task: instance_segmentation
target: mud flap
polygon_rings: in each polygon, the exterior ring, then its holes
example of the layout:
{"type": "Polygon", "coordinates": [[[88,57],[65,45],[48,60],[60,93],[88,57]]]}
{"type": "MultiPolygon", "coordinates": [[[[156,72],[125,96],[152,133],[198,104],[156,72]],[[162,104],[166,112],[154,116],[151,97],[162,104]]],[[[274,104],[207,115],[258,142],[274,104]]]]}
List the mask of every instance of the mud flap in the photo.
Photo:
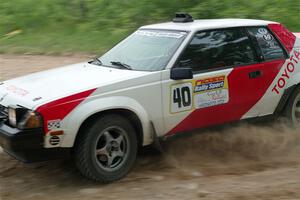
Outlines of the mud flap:
{"type": "Polygon", "coordinates": [[[157,134],[154,126],[152,122],[151,121],[151,125],[153,136],[153,143],[151,145],[152,147],[161,153],[165,152],[164,151],[161,143],[161,138],[157,136],[157,134]]]}

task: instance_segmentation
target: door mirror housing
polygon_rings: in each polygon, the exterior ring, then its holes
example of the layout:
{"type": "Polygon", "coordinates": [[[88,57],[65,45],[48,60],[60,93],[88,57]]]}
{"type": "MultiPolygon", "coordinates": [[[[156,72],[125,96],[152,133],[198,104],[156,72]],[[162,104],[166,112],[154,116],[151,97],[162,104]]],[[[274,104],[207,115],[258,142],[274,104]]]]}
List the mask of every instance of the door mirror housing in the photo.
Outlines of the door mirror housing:
{"type": "Polygon", "coordinates": [[[193,73],[191,68],[186,67],[184,68],[173,68],[171,69],[171,73],[170,78],[174,80],[192,79],[193,79],[193,73]]]}

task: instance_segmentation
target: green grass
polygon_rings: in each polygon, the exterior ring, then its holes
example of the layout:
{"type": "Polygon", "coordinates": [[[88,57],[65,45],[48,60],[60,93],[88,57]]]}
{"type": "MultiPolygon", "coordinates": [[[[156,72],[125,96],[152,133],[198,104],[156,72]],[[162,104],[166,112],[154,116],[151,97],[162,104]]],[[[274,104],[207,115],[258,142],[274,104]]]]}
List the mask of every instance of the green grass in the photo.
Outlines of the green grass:
{"type": "Polygon", "coordinates": [[[4,37],[0,42],[0,53],[16,53],[23,54],[21,53],[32,54],[57,54],[80,53],[94,53],[98,54],[102,53],[116,43],[125,37],[129,34],[129,30],[123,30],[117,29],[117,31],[113,31],[109,32],[105,31],[99,31],[83,32],[67,30],[49,30],[47,31],[39,31],[31,33],[21,33],[17,35],[10,37],[4,37]]]}
{"type": "Polygon", "coordinates": [[[7,1],[3,0],[0,3],[0,53],[55,54],[78,53],[90,53],[97,54],[102,53],[140,26],[147,24],[168,21],[172,18],[175,12],[182,11],[191,13],[196,18],[204,19],[209,18],[252,18],[263,19],[281,22],[291,30],[296,32],[300,32],[300,2],[293,0],[225,0],[221,1],[217,0],[170,0],[166,1],[158,0],[53,0],[11,0],[7,1]]]}

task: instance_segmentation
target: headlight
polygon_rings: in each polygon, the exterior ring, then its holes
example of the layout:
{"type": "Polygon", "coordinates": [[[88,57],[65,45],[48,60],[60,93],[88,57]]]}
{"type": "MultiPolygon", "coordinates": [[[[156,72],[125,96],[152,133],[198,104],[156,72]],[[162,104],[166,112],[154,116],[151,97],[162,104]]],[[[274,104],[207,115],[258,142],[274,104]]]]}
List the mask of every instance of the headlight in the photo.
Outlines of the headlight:
{"type": "Polygon", "coordinates": [[[12,107],[10,107],[9,106],[8,111],[9,124],[15,127],[16,127],[17,122],[16,119],[16,109],[12,107]]]}
{"type": "Polygon", "coordinates": [[[22,107],[16,106],[9,106],[8,108],[8,112],[9,124],[14,127],[21,129],[25,129],[36,128],[42,127],[42,119],[40,115],[38,113],[28,109],[22,107]]]}

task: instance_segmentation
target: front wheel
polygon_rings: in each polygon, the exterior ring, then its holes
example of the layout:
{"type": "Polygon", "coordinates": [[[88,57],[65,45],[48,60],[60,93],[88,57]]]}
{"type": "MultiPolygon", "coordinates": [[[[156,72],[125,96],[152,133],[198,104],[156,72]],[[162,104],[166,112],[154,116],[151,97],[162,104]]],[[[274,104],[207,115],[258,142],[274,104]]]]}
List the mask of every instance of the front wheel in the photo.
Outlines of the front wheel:
{"type": "Polygon", "coordinates": [[[125,176],[133,166],[136,159],[137,151],[137,140],[135,131],[131,124],[126,119],[119,115],[113,114],[100,117],[91,122],[83,132],[79,136],[76,142],[74,150],[74,156],[76,165],[80,172],[86,177],[95,181],[106,183],[117,180],[125,176]]]}
{"type": "Polygon", "coordinates": [[[300,127],[300,86],[298,86],[293,92],[288,101],[286,106],[284,110],[284,115],[291,123],[294,127],[300,127]]]}

